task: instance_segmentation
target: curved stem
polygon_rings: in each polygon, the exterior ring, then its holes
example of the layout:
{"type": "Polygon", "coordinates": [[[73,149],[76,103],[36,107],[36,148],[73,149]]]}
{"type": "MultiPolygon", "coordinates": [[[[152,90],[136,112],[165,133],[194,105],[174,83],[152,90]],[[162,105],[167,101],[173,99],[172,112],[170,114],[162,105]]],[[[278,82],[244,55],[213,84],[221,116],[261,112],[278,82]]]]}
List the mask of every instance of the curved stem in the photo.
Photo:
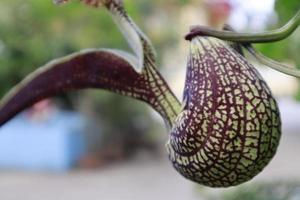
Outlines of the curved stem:
{"type": "MultiPolygon", "coordinates": [[[[276,70],[286,74],[289,75],[299,78],[300,78],[300,70],[297,69],[282,63],[276,61],[269,58],[265,56],[261,53],[255,49],[251,43],[241,43],[243,44],[236,42],[229,42],[232,47],[236,50],[242,55],[243,55],[243,53],[241,49],[241,47],[243,47],[262,64],[270,67],[276,70]]],[[[225,24],[223,28],[223,30],[234,32],[236,33],[235,31],[230,25],[226,24],[225,24]]]]}
{"type": "Polygon", "coordinates": [[[265,56],[263,54],[256,50],[254,48],[251,44],[244,44],[243,46],[249,51],[251,55],[252,55],[261,63],[276,70],[286,74],[289,75],[299,78],[300,78],[300,70],[287,65],[276,61],[265,56]]]}
{"type": "Polygon", "coordinates": [[[211,36],[216,37],[220,39],[238,42],[243,43],[262,43],[278,41],[283,39],[287,37],[295,31],[300,24],[300,9],[293,18],[289,21],[282,27],[278,29],[270,31],[258,33],[238,33],[230,31],[222,31],[214,30],[208,27],[202,26],[196,26],[192,27],[190,33],[184,37],[188,40],[190,40],[196,36],[211,36]]]}

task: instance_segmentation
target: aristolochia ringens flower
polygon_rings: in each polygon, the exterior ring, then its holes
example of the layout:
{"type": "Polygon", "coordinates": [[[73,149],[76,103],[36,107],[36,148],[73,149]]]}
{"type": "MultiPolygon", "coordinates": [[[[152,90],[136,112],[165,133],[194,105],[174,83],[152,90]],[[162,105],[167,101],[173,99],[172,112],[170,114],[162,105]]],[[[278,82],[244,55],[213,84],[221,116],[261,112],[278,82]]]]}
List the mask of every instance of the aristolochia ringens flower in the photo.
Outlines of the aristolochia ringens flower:
{"type": "MultiPolygon", "coordinates": [[[[184,96],[182,103],[177,99],[156,67],[155,52],[150,41],[127,14],[121,0],[81,0],[85,4],[96,7],[103,6],[108,10],[133,51],[129,52],[112,49],[94,49],[84,50],[52,61],[31,74],[9,92],[2,100],[0,106],[0,125],[2,125],[18,113],[41,99],[74,89],[95,88],[103,89],[146,102],[163,117],[170,132],[167,148],[170,160],[177,171],[190,180],[212,187],[226,187],[236,185],[249,180],[261,171],[274,156],[278,145],[281,133],[281,125],[279,111],[275,100],[268,86],[256,69],[242,54],[242,48],[246,49],[262,63],[284,73],[300,77],[299,71],[266,58],[254,49],[250,44],[256,42],[270,42],[285,38],[297,28],[300,22],[300,12],[283,27],[277,30],[264,33],[252,34],[246,34],[236,33],[227,26],[224,31],[217,31],[201,26],[193,27],[185,39],[191,40],[191,45],[186,77],[184,96]]],[[[69,0],[53,0],[58,4],[67,3],[69,0]]]]}

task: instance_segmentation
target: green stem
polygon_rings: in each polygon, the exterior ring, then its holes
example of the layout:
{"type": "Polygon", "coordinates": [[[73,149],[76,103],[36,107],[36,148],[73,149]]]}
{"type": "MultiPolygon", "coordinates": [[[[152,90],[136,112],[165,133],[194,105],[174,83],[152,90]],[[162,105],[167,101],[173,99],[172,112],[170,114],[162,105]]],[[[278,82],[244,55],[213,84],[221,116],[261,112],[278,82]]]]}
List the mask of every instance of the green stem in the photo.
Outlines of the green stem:
{"type": "Polygon", "coordinates": [[[261,63],[276,70],[286,74],[289,75],[299,78],[300,78],[300,70],[287,65],[276,61],[269,58],[263,55],[263,54],[256,50],[254,48],[251,44],[244,44],[243,46],[261,63]]]}
{"type": "MultiPolygon", "coordinates": [[[[255,49],[251,43],[243,43],[241,44],[237,42],[229,42],[232,47],[236,50],[242,55],[243,55],[243,53],[241,49],[243,47],[262,64],[272,68],[283,73],[299,78],[300,78],[300,70],[282,63],[276,61],[269,58],[265,56],[261,53],[255,49]]],[[[236,33],[235,31],[230,25],[226,24],[225,24],[223,28],[223,30],[234,32],[236,33]]]]}
{"type": "Polygon", "coordinates": [[[229,31],[222,31],[214,30],[208,27],[202,26],[196,26],[192,27],[190,32],[186,37],[187,40],[191,40],[193,37],[198,36],[209,36],[216,37],[220,39],[237,42],[244,43],[262,43],[278,41],[284,39],[294,32],[300,24],[300,9],[293,18],[282,27],[278,29],[270,31],[258,33],[240,33],[229,31]]]}

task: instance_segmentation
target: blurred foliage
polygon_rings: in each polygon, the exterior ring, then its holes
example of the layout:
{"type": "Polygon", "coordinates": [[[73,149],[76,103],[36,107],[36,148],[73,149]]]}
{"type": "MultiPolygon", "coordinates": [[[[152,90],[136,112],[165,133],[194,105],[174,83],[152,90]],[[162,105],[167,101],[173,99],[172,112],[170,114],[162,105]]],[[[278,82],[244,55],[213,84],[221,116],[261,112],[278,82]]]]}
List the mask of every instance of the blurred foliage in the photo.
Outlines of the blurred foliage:
{"type": "Polygon", "coordinates": [[[282,0],[277,0],[275,6],[275,8],[278,14],[279,18],[279,23],[282,24],[283,24],[293,17],[300,8],[300,1],[296,0],[288,0],[290,1],[282,0]]]}
{"type": "MultiPolygon", "coordinates": [[[[299,55],[300,49],[300,29],[298,28],[291,36],[284,40],[275,43],[267,44],[260,44],[256,46],[266,55],[278,61],[282,62],[286,62],[296,66],[300,69],[300,59],[299,55]]],[[[287,21],[293,17],[300,8],[300,0],[277,0],[275,4],[275,10],[277,14],[278,18],[278,22],[276,26],[277,27],[283,26],[287,21]]],[[[300,90],[296,95],[296,99],[300,100],[300,90]]],[[[270,27],[271,29],[276,27],[270,27]]]]}
{"type": "MultiPolygon", "coordinates": [[[[294,60],[299,58],[299,56],[295,56],[295,52],[294,54],[292,46],[300,46],[295,44],[300,44],[300,31],[299,29],[295,31],[292,36],[282,41],[274,43],[268,44],[263,44],[257,45],[264,54],[278,60],[290,59],[294,60]],[[297,39],[298,43],[294,44],[297,39]]],[[[277,14],[278,20],[276,27],[270,27],[270,29],[272,29],[283,26],[287,21],[293,17],[300,8],[300,1],[298,0],[291,0],[287,1],[283,0],[277,0],[275,6],[275,10],[277,14]]],[[[297,60],[297,63],[300,63],[300,60],[297,60]]]]}
{"type": "Polygon", "coordinates": [[[59,7],[54,6],[51,1],[40,1],[30,0],[26,1],[18,0],[12,1],[6,0],[2,0],[0,4],[0,46],[1,50],[0,55],[0,93],[2,97],[6,91],[22,79],[27,74],[51,59],[65,55],[83,48],[94,47],[125,47],[125,43],[121,36],[115,28],[111,20],[105,12],[100,12],[97,10],[89,8],[85,8],[81,5],[74,5],[59,7]]]}
{"type": "Polygon", "coordinates": [[[4,0],[0,4],[0,27],[1,25],[0,34],[1,53],[0,56],[0,76],[1,86],[0,91],[1,97],[10,88],[18,82],[27,74],[37,67],[54,58],[59,57],[82,48],[89,47],[105,46],[109,45],[113,47],[124,43],[118,33],[114,31],[112,23],[110,19],[106,17],[104,12],[93,12],[95,10],[83,11],[82,6],[68,6],[57,8],[49,1],[44,2],[31,0],[26,2],[18,0],[12,2],[4,0]],[[100,40],[97,38],[105,38],[105,40],[100,40]]]}

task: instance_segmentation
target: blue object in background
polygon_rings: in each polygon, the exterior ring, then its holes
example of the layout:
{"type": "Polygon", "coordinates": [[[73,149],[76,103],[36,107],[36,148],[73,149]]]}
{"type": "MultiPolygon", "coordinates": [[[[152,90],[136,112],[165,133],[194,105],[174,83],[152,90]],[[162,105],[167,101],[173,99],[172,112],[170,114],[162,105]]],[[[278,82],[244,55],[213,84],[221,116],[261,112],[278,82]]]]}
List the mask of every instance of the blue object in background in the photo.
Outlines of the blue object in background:
{"type": "Polygon", "coordinates": [[[72,168],[86,152],[86,148],[85,139],[83,131],[85,124],[83,117],[79,114],[75,112],[57,111],[48,119],[40,123],[30,121],[26,115],[26,112],[21,114],[9,122],[0,129],[0,168],[11,169],[41,170],[62,171],[72,168]]]}

